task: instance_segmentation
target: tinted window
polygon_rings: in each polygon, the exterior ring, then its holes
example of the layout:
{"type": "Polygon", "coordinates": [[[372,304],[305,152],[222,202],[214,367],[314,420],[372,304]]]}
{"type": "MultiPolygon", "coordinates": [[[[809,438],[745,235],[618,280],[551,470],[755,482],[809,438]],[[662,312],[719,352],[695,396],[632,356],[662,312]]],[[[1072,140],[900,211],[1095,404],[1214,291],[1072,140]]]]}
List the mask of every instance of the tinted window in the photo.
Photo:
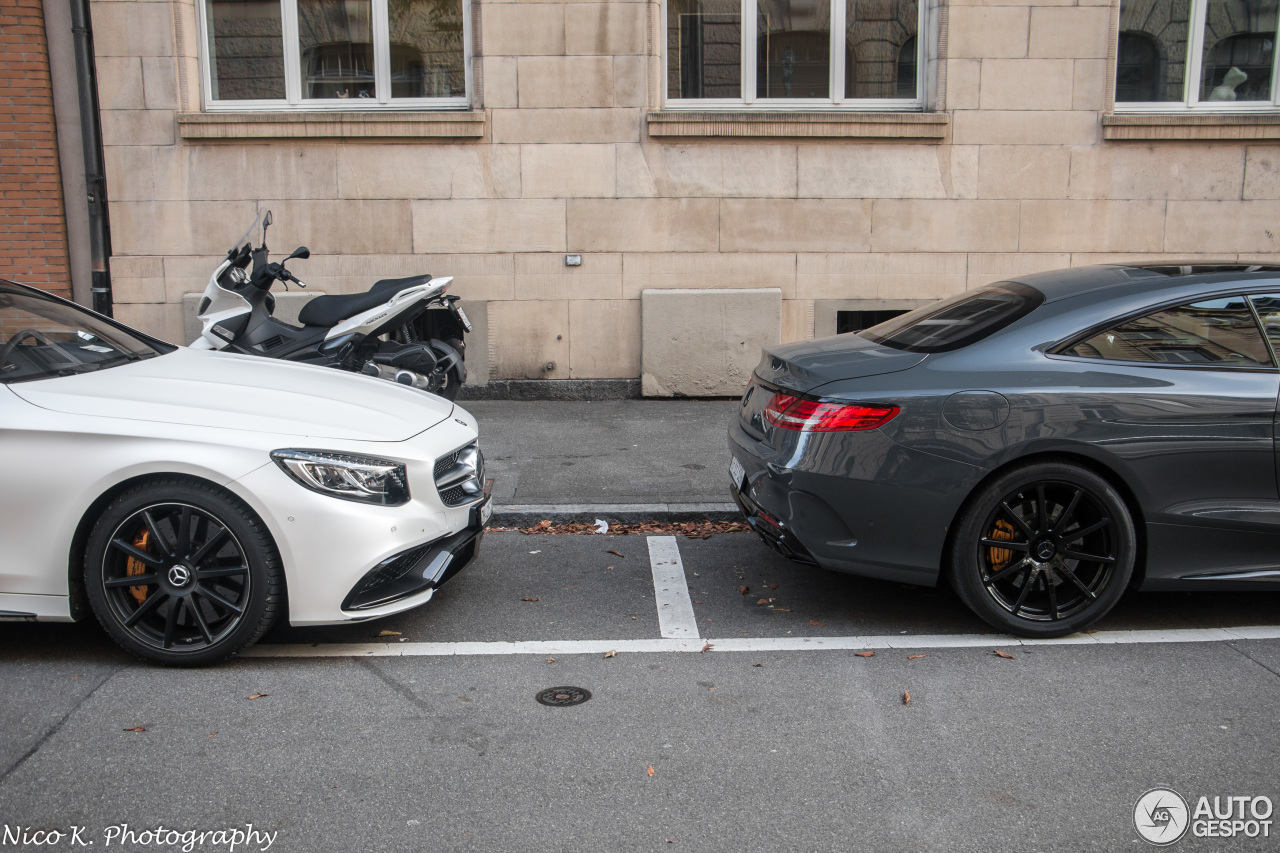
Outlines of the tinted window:
{"type": "Polygon", "coordinates": [[[1004,282],[933,304],[892,319],[858,333],[868,340],[898,349],[914,352],[931,353],[955,350],[981,340],[1028,314],[1044,301],[1043,295],[1031,287],[1018,283],[1004,282]]]}
{"type": "Polygon", "coordinates": [[[160,354],[144,341],[76,307],[47,297],[0,288],[0,382],[17,382],[98,370],[160,354]]]}
{"type": "Polygon", "coordinates": [[[1248,303],[1243,296],[1205,301],[1163,310],[1140,318],[1129,320],[1077,343],[1062,352],[1066,354],[1090,358],[1164,364],[1193,364],[1223,367],[1258,367],[1271,365],[1271,357],[1248,303]]]}
{"type": "Polygon", "coordinates": [[[1280,351],[1280,294],[1265,294],[1250,297],[1254,307],[1262,324],[1264,332],[1270,341],[1273,350],[1280,351]]]}

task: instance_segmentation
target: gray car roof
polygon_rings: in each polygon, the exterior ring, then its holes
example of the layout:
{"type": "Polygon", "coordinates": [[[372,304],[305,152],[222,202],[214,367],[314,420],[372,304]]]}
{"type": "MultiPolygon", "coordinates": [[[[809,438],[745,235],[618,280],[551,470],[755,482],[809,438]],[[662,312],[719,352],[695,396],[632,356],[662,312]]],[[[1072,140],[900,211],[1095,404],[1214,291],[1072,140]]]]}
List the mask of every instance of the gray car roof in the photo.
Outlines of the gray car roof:
{"type": "Polygon", "coordinates": [[[1134,288],[1144,290],[1164,280],[1171,285],[1211,284],[1219,282],[1239,281],[1244,277],[1263,279],[1280,277],[1280,265],[1229,261],[1216,263],[1200,261],[1194,262],[1163,261],[1144,264],[1114,264],[1086,266],[1018,276],[1009,279],[1030,286],[1044,294],[1046,303],[1101,290],[1134,288]]]}

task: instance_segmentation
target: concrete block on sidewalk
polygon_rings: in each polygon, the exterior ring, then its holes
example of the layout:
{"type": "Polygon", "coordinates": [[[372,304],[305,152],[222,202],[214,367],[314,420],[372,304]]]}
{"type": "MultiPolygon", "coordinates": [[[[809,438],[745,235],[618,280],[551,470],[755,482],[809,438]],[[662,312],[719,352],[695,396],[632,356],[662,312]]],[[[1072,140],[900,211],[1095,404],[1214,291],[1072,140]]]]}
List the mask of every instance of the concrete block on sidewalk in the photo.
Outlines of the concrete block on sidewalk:
{"type": "Polygon", "coordinates": [[[698,289],[642,290],[641,297],[642,351],[642,394],[651,397],[739,397],[761,355],[761,348],[781,342],[782,292],[777,288],[755,289],[698,289]]]}

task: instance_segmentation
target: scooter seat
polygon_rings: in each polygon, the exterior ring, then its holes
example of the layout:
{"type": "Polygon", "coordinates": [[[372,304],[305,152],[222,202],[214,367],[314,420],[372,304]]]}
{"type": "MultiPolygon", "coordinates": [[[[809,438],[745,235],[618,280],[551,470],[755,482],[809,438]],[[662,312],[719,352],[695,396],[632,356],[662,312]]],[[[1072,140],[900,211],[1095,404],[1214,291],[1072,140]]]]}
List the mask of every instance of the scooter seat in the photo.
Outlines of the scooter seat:
{"type": "Polygon", "coordinates": [[[298,320],[305,326],[330,327],[348,318],[383,304],[401,291],[427,283],[431,280],[432,275],[420,275],[398,279],[386,279],[376,282],[371,289],[363,293],[347,295],[330,295],[318,296],[307,303],[299,313],[298,320]]]}

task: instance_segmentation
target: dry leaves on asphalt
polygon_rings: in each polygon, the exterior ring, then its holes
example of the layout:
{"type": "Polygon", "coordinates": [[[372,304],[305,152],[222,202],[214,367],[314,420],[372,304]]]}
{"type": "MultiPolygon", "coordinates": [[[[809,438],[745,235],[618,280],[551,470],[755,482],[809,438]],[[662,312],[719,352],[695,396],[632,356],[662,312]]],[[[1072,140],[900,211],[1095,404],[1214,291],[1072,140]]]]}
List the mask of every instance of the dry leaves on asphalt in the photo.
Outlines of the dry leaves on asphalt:
{"type": "Polygon", "coordinates": [[[381,630],[376,636],[380,638],[385,637],[390,637],[401,636],[402,632],[391,630],[381,630]]]}
{"type": "Polygon", "coordinates": [[[655,774],[654,766],[649,765],[647,771],[647,775],[652,778],[655,774]]]}
{"type": "Polygon", "coordinates": [[[612,554],[625,559],[625,556],[618,551],[613,549],[606,549],[606,553],[612,554]]]}
{"type": "Polygon", "coordinates": [[[126,728],[122,729],[122,731],[129,732],[133,732],[138,733],[145,732],[148,730],[143,726],[136,726],[138,727],[126,728]]]}
{"type": "Polygon", "coordinates": [[[792,612],[791,609],[787,608],[774,607],[773,610],[776,612],[792,612]]]}
{"type": "Polygon", "coordinates": [[[254,700],[272,695],[266,692],[262,692],[251,695],[247,697],[250,700],[254,700]]]}
{"type": "Polygon", "coordinates": [[[750,590],[749,586],[743,585],[739,587],[740,594],[745,595],[749,594],[750,590]]]}
{"type": "Polygon", "coordinates": [[[624,523],[610,524],[606,533],[601,534],[594,522],[567,522],[557,523],[544,519],[531,527],[501,528],[491,528],[491,530],[516,530],[527,535],[581,535],[585,534],[614,536],[619,535],[676,535],[691,539],[708,539],[714,534],[749,531],[746,523],[734,521],[715,521],[663,522],[653,521],[637,523],[624,523]]]}
{"type": "Polygon", "coordinates": [[[757,600],[756,604],[759,605],[764,605],[768,604],[768,599],[764,598],[761,598],[757,600]]]}
{"type": "Polygon", "coordinates": [[[928,654],[922,653],[907,656],[906,660],[913,660],[928,657],[928,654]]]}
{"type": "Polygon", "coordinates": [[[540,600],[536,597],[523,597],[521,600],[525,602],[537,602],[540,600]]]}
{"type": "Polygon", "coordinates": [[[775,590],[778,588],[779,584],[775,583],[772,583],[770,587],[771,590],[775,590]]]}
{"type": "Polygon", "coordinates": [[[825,623],[815,620],[811,620],[807,623],[812,626],[825,626],[825,623]]]}
{"type": "Polygon", "coordinates": [[[909,691],[904,691],[902,697],[902,704],[907,705],[911,702],[911,697],[909,691]]]}
{"type": "Polygon", "coordinates": [[[1003,651],[999,649],[995,649],[994,654],[999,657],[1005,659],[1014,659],[1014,656],[1003,651]]]}
{"type": "Polygon", "coordinates": [[[874,651],[863,651],[855,653],[856,656],[864,658],[869,658],[874,656],[874,651]]]}
{"type": "Polygon", "coordinates": [[[215,730],[211,731],[208,737],[211,738],[217,735],[219,731],[215,730]]]}
{"type": "Polygon", "coordinates": [[[606,658],[613,658],[617,656],[618,652],[615,650],[610,650],[605,653],[603,657],[606,658]]]}
{"type": "Polygon", "coordinates": [[[758,668],[763,666],[762,664],[758,663],[753,663],[752,666],[758,668]]]}
{"type": "Polygon", "coordinates": [[[713,648],[713,644],[708,641],[702,648],[700,653],[705,653],[713,648]]]}
{"type": "Polygon", "coordinates": [[[556,662],[554,658],[550,658],[545,659],[547,664],[551,664],[556,662]]]}

